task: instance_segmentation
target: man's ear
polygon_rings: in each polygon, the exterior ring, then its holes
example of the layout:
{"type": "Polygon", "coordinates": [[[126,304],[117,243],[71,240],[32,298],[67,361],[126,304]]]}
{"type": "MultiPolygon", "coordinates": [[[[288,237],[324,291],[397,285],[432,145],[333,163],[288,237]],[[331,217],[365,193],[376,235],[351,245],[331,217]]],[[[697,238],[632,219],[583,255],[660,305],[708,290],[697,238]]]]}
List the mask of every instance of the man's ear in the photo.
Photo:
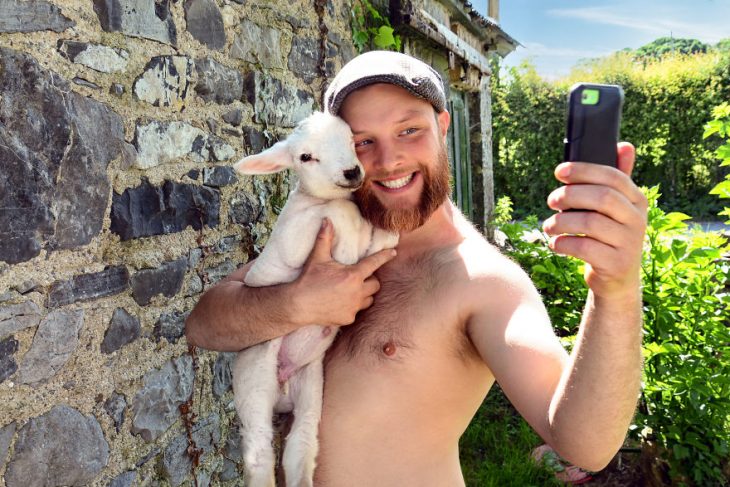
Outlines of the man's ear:
{"type": "Polygon", "coordinates": [[[450,122],[450,115],[447,110],[443,110],[443,111],[437,114],[437,118],[441,135],[445,143],[445,139],[447,135],[450,122]]]}
{"type": "Polygon", "coordinates": [[[236,171],[243,174],[249,174],[253,175],[260,174],[269,174],[281,171],[292,166],[293,162],[288,149],[288,145],[286,140],[275,143],[275,145],[259,154],[249,156],[244,158],[233,166],[236,171]]]}

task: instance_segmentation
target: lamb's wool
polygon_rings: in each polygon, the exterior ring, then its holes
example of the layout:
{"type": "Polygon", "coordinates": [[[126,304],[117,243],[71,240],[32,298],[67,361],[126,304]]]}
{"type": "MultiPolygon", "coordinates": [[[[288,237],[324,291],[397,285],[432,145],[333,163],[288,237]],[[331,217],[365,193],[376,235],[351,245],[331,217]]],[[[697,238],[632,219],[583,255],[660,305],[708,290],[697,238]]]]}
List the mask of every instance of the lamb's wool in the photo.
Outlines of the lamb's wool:
{"type": "MultiPolygon", "coordinates": [[[[312,249],[323,219],[328,218],[332,223],[336,235],[333,258],[342,264],[354,264],[364,256],[396,245],[398,236],[375,228],[363,219],[350,195],[362,182],[364,171],[356,156],[350,129],[342,119],[324,113],[315,113],[303,121],[288,138],[260,154],[245,158],[235,165],[236,170],[245,174],[266,174],[292,168],[297,174],[300,181],[290,194],[264,250],[244,278],[245,285],[253,287],[273,285],[295,280],[312,249]]],[[[317,432],[321,414],[323,381],[322,358],[336,336],[336,330],[312,324],[287,335],[249,348],[239,353],[233,366],[233,380],[236,408],[242,423],[242,444],[248,485],[255,487],[274,487],[274,453],[272,447],[273,429],[272,422],[273,412],[296,412],[284,452],[283,463],[287,484],[299,486],[311,485],[318,447],[317,432]]]]}

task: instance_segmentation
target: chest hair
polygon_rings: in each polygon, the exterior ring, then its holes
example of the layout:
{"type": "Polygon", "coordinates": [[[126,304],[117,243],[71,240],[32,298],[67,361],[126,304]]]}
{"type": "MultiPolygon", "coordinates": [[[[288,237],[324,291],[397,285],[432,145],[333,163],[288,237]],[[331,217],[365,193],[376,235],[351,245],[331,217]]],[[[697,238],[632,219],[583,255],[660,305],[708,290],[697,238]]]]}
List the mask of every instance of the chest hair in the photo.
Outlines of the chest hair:
{"type": "Polygon", "coordinates": [[[423,327],[433,325],[435,310],[438,305],[440,289],[448,285],[448,272],[445,267],[452,259],[445,258],[442,252],[407,259],[395,266],[381,268],[376,275],[381,285],[372,305],[358,314],[353,324],[342,328],[331,353],[353,358],[360,354],[373,354],[381,358],[391,358],[389,351],[398,350],[397,358],[416,348],[416,336],[423,327]]]}

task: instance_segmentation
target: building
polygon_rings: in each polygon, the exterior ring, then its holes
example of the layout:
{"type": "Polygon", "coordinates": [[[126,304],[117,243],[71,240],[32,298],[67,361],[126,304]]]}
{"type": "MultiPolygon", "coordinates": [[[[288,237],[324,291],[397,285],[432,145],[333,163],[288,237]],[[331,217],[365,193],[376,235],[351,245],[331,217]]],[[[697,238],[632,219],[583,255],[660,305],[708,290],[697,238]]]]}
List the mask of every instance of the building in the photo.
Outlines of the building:
{"type": "Polygon", "coordinates": [[[488,0],[487,16],[479,14],[467,0],[391,0],[388,5],[391,22],[396,32],[402,34],[404,52],[415,55],[429,63],[441,74],[447,85],[448,109],[453,119],[449,133],[449,150],[454,186],[453,199],[466,215],[482,230],[489,231],[485,223],[491,216],[494,204],[494,193],[492,171],[491,110],[490,78],[492,74],[492,59],[496,56],[503,57],[515,50],[519,43],[502,30],[499,24],[499,0],[488,0]]]}

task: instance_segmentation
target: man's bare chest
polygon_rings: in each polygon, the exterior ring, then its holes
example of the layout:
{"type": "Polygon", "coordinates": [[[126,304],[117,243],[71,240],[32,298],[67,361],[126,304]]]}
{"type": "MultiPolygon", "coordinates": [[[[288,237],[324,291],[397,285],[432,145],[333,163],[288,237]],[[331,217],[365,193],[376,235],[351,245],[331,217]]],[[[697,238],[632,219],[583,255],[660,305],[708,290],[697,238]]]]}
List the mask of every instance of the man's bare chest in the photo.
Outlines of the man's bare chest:
{"type": "Polygon", "coordinates": [[[332,350],[332,354],[349,358],[368,357],[384,360],[404,360],[411,355],[418,354],[435,343],[448,346],[451,342],[455,342],[454,346],[460,346],[463,336],[458,314],[451,302],[449,290],[449,279],[445,277],[443,270],[431,259],[400,266],[378,275],[381,287],[370,307],[360,312],[353,324],[342,328],[332,350]]]}

